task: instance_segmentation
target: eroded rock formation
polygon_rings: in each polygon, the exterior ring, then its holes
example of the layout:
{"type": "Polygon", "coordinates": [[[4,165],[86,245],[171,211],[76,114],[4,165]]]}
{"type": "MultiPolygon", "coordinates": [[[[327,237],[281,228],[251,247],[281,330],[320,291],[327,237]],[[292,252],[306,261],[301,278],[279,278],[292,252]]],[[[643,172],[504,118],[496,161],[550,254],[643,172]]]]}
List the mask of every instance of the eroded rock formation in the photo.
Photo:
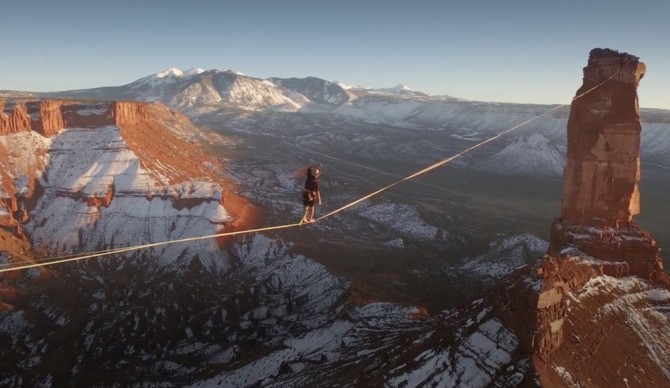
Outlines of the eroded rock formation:
{"type": "Polygon", "coordinates": [[[2,107],[2,112],[0,112],[0,135],[24,131],[29,131],[31,128],[31,117],[29,116],[25,105],[20,104],[12,105],[5,104],[4,102],[0,101],[0,107],[2,107]]]}
{"type": "Polygon", "coordinates": [[[258,214],[255,207],[231,192],[231,185],[221,178],[222,162],[202,152],[194,139],[206,137],[184,117],[171,112],[161,104],[137,102],[87,102],[45,100],[2,102],[0,121],[0,225],[23,237],[23,227],[30,233],[33,244],[54,250],[91,249],[87,232],[96,238],[115,240],[102,236],[107,223],[119,223],[116,216],[141,219],[140,212],[148,219],[157,219],[168,224],[166,230],[179,234],[180,223],[198,222],[202,224],[202,235],[253,225],[258,214]],[[70,208],[67,218],[74,214],[91,227],[56,238],[54,234],[66,230],[67,219],[60,222],[45,214],[60,214],[60,208],[70,208]],[[70,239],[67,248],[52,245],[70,239]]]}
{"type": "Polygon", "coordinates": [[[551,228],[550,245],[539,272],[543,285],[537,296],[537,325],[533,342],[535,353],[546,362],[565,340],[564,325],[569,314],[567,306],[569,293],[579,289],[593,277],[608,275],[617,277],[635,275],[648,280],[668,283],[659,254],[659,249],[650,234],[636,225],[632,217],[640,212],[638,184],[640,177],[640,126],[636,88],[646,69],[636,56],[607,49],[593,49],[584,72],[583,83],[572,103],[567,129],[568,145],[564,179],[561,218],[555,220],[551,228]]]}
{"type": "Polygon", "coordinates": [[[52,137],[65,128],[94,128],[106,125],[112,125],[119,126],[137,124],[149,120],[149,104],[142,102],[126,102],[122,101],[90,103],[72,102],[67,102],[55,100],[35,100],[13,102],[8,104],[0,99],[0,135],[32,130],[46,137],[52,137]]]}
{"type": "MultiPolygon", "coordinates": [[[[46,138],[52,138],[65,128],[96,128],[108,125],[120,126],[136,125],[149,120],[149,109],[147,103],[135,102],[103,102],[95,103],[67,102],[56,100],[27,100],[10,102],[0,101],[0,136],[23,132],[32,131],[46,138]]],[[[35,154],[33,166],[26,171],[10,171],[3,168],[0,174],[2,185],[0,192],[0,226],[15,227],[20,231],[19,225],[29,219],[27,203],[31,202],[37,184],[34,168],[39,168],[41,157],[35,154]],[[22,175],[26,177],[25,181],[16,182],[16,178],[22,175]],[[21,186],[16,188],[18,182],[21,186]]],[[[113,193],[108,189],[107,192],[97,195],[88,195],[83,198],[90,206],[109,206],[113,193]]],[[[0,154],[0,160],[9,160],[7,152],[16,154],[16,148],[25,147],[10,141],[0,154]]],[[[46,152],[45,148],[36,150],[39,154],[46,152]]],[[[20,152],[29,152],[26,148],[20,152]]]]}
{"type": "Polygon", "coordinates": [[[39,102],[39,115],[34,121],[33,119],[32,127],[35,131],[46,137],[50,137],[56,134],[65,127],[62,115],[60,110],[62,103],[61,101],[46,100],[39,102]]]}
{"type": "Polygon", "coordinates": [[[111,115],[116,126],[131,125],[143,122],[149,120],[149,113],[148,104],[144,103],[130,102],[114,102],[111,108],[111,115]]]}

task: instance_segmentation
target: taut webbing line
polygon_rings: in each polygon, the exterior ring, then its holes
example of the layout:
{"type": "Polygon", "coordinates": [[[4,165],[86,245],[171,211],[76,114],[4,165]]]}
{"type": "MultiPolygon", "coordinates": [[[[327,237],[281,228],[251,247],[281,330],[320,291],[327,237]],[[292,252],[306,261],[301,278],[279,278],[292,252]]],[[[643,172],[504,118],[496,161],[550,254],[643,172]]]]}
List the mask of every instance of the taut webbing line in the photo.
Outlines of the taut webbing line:
{"type": "Polygon", "coordinates": [[[510,132],[560,108],[566,105],[559,105],[539,115],[500,133],[494,136],[468,148],[448,158],[438,162],[400,180],[390,184],[350,203],[320,217],[315,221],[318,221],[342,211],[376,195],[393,187],[399,184],[442,166],[465,154],[502,136],[510,132]]]}
{"type": "Polygon", "coordinates": [[[147,244],[114,249],[78,256],[55,260],[46,261],[0,269],[0,273],[17,270],[26,269],[45,266],[59,264],[76,261],[132,251],[142,249],[172,244],[199,240],[222,237],[251,233],[290,228],[301,225],[297,223],[291,224],[253,229],[216,234],[179,239],[147,244]]]}
{"type": "MultiPolygon", "coordinates": [[[[502,132],[492,137],[472,146],[450,157],[418,171],[413,174],[371,193],[323,216],[315,220],[318,221],[335,214],[359,203],[393,187],[403,182],[414,178],[450,162],[459,157],[508,133],[532,122],[544,116],[565,106],[565,104],[561,104],[547,111],[524,122],[502,132]]],[[[616,73],[600,83],[575,97],[570,101],[574,101],[580,98],[601,86],[616,76],[633,60],[629,59],[616,73]]]]}
{"type": "MultiPolygon", "coordinates": [[[[127,252],[170,244],[237,235],[255,233],[265,231],[284,229],[299,226],[299,223],[231,232],[186,238],[146,244],[115,249],[78,256],[8,267],[9,268],[0,268],[0,273],[17,270],[40,267],[77,261],[109,255],[127,252]]],[[[512,131],[564,106],[560,105],[541,114],[464,150],[450,157],[418,171],[413,174],[384,187],[324,215],[314,221],[320,221],[357,204],[397,185],[401,183],[412,179],[450,162],[455,159],[512,131]]]]}
{"type": "MultiPolygon", "coordinates": [[[[146,244],[91,253],[83,255],[54,260],[50,259],[45,259],[34,263],[0,268],[0,273],[6,272],[78,261],[93,258],[171,244],[207,239],[255,233],[266,231],[285,229],[304,225],[299,223],[290,224],[231,232],[186,238],[146,244]]],[[[475,149],[495,140],[508,133],[532,122],[566,105],[564,104],[555,107],[543,113],[472,146],[452,156],[427,167],[356,200],[324,215],[316,219],[317,222],[351,207],[361,202],[385,191],[401,183],[433,170],[446,164],[475,149]]],[[[616,73],[600,83],[586,91],[574,97],[572,101],[582,97],[601,86],[616,76],[629,64],[632,58],[616,72],[616,73]]]]}

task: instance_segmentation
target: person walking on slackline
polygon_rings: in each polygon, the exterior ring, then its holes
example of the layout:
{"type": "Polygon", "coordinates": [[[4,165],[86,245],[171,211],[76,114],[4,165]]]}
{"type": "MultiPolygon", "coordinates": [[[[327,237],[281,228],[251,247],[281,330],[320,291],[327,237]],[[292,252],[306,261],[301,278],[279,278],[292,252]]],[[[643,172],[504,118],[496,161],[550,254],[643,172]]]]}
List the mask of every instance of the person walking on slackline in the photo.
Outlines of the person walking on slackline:
{"type": "Polygon", "coordinates": [[[314,214],[315,210],[314,208],[315,204],[321,205],[321,199],[319,187],[320,167],[315,165],[308,167],[306,180],[303,193],[303,206],[304,204],[303,214],[299,224],[314,222],[314,214]]]}

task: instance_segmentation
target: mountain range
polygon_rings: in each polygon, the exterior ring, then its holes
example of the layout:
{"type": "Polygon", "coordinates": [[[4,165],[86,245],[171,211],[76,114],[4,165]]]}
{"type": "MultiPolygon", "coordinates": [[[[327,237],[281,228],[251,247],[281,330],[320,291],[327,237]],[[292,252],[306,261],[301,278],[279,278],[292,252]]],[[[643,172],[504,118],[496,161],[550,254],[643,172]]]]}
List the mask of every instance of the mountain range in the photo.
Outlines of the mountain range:
{"type": "MultiPolygon", "coordinates": [[[[212,70],[192,69],[185,71],[171,68],[121,86],[43,93],[0,91],[0,96],[109,100],[158,101],[185,114],[198,124],[221,123],[234,112],[241,114],[269,115],[276,113],[298,112],[306,114],[329,114],[368,123],[423,130],[439,130],[451,137],[461,137],[473,140],[482,139],[541,115],[556,106],[468,101],[448,96],[432,96],[412,90],[403,85],[392,88],[377,89],[353,86],[312,77],[300,78],[275,78],[261,79],[230,70],[212,70]]],[[[564,134],[569,108],[565,106],[535,120],[519,129],[505,143],[511,149],[491,148],[501,154],[491,156],[489,161],[479,162],[479,168],[494,170],[498,172],[524,174],[528,169],[520,166],[535,166],[534,171],[549,175],[560,176],[561,156],[565,146],[564,134]],[[514,150],[518,142],[527,143],[532,136],[532,144],[543,142],[555,151],[527,156],[533,160],[498,163],[508,154],[525,157],[514,150]]],[[[670,168],[670,156],[664,151],[670,147],[670,112],[657,109],[642,109],[642,154],[646,163],[670,168]]]]}

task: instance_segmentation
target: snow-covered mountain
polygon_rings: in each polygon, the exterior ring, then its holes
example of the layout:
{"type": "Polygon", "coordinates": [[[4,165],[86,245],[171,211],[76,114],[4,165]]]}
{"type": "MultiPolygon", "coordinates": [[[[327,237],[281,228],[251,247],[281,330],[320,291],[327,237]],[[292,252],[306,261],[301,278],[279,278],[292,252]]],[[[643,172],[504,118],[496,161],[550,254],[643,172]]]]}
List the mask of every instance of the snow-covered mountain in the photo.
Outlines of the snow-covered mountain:
{"type": "Polygon", "coordinates": [[[428,97],[446,99],[456,99],[450,96],[431,96],[422,92],[414,90],[408,86],[403,84],[399,84],[393,87],[383,88],[376,88],[367,86],[351,85],[339,82],[335,82],[344,89],[353,93],[364,93],[387,94],[411,97],[428,97]]]}
{"type": "Polygon", "coordinates": [[[194,69],[183,72],[177,69],[169,69],[158,73],[144,77],[127,85],[92,89],[49,93],[43,95],[54,97],[119,100],[158,101],[192,116],[224,109],[233,109],[251,111],[296,111],[309,102],[307,98],[297,93],[278,86],[270,81],[247,76],[231,70],[227,71],[194,69]]]}
{"type": "MultiPolygon", "coordinates": [[[[545,115],[555,106],[467,101],[447,96],[432,96],[413,90],[402,84],[391,88],[372,88],[348,85],[312,77],[259,79],[233,71],[192,69],[185,71],[171,68],[122,86],[40,94],[52,97],[85,98],[89,99],[158,101],[182,111],[194,120],[204,122],[220,122],[221,118],[230,119],[229,113],[241,111],[268,116],[276,112],[336,115],[367,123],[422,130],[443,130],[448,136],[474,141],[481,140],[534,118],[500,142],[506,145],[521,141],[516,136],[528,137],[538,133],[550,141],[548,147],[562,149],[565,145],[564,131],[567,121],[569,105],[545,115]]],[[[656,109],[642,109],[641,115],[643,129],[642,144],[642,156],[649,163],[670,167],[670,157],[663,151],[670,146],[670,112],[656,109]]],[[[500,163],[504,153],[493,159],[489,169],[504,173],[519,174],[519,166],[536,166],[540,174],[557,173],[557,165],[554,157],[538,158],[536,152],[516,154],[516,161],[508,160],[500,163]]],[[[498,153],[502,148],[491,150],[498,153]]],[[[521,173],[531,173],[524,169],[521,173]]]]}
{"type": "MultiPolygon", "coordinates": [[[[353,87],[312,77],[302,78],[272,78],[265,80],[246,76],[236,72],[198,69],[183,72],[175,68],[148,76],[124,86],[54,93],[50,95],[75,98],[91,98],[160,101],[171,107],[181,110],[193,119],[205,122],[220,121],[224,112],[243,111],[269,115],[275,112],[291,112],[311,114],[333,114],[367,123],[423,130],[441,130],[451,137],[473,141],[481,140],[530,120],[535,119],[509,135],[502,141],[506,146],[525,141],[516,137],[530,138],[533,134],[539,134],[548,140],[547,149],[563,149],[565,142],[564,130],[567,123],[569,105],[545,115],[554,106],[466,101],[444,96],[430,96],[410,89],[403,85],[385,89],[353,87]]],[[[670,158],[664,150],[670,146],[670,112],[661,110],[643,110],[641,114],[643,128],[642,145],[642,157],[649,163],[670,167],[670,158]]],[[[551,155],[540,156],[536,150],[519,153],[502,153],[491,159],[489,168],[479,162],[479,168],[510,174],[534,174],[560,176],[559,161],[551,155]],[[513,159],[501,160],[513,155],[513,159]]],[[[501,148],[492,151],[500,152],[501,148]]]]}
{"type": "Polygon", "coordinates": [[[321,104],[340,105],[348,101],[351,97],[346,90],[336,83],[329,82],[315,77],[299,78],[291,78],[285,79],[272,77],[269,80],[280,86],[301,94],[306,97],[311,101],[321,104]]]}

